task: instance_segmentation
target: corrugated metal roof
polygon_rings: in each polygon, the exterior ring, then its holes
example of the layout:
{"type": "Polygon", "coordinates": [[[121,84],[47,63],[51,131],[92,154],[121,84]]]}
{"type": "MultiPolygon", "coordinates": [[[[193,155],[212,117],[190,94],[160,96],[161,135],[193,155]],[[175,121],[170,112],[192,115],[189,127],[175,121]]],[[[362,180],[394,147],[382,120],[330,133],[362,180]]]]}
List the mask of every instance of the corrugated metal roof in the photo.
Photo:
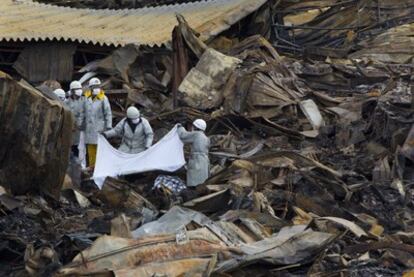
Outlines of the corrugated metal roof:
{"type": "Polygon", "coordinates": [[[37,2],[51,4],[60,6],[80,8],[101,9],[109,8],[114,9],[123,9],[132,8],[136,9],[145,7],[166,5],[183,3],[205,1],[203,0],[134,0],[136,1],[128,0],[108,1],[97,0],[93,1],[89,0],[32,0],[33,2],[37,2]]]}
{"type": "Polygon", "coordinates": [[[30,0],[0,0],[0,40],[13,41],[42,41],[55,39],[59,40],[107,45],[122,46],[129,44],[159,46],[170,41],[172,30],[177,23],[175,13],[183,14],[190,26],[200,33],[203,39],[219,34],[241,19],[260,8],[268,0],[210,0],[190,3],[143,8],[142,9],[110,10],[74,9],[76,8],[61,7],[38,3],[30,0]]]}

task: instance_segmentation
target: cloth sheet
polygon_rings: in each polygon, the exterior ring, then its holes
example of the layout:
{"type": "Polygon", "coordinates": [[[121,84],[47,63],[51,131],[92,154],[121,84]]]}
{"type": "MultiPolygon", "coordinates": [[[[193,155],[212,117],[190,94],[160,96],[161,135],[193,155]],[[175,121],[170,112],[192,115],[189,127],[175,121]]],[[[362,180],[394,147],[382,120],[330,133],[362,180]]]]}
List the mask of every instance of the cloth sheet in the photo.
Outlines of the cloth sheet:
{"type": "Polygon", "coordinates": [[[109,176],[114,177],[136,173],[146,172],[156,170],[160,170],[169,172],[173,172],[181,168],[185,163],[183,144],[178,134],[176,125],[171,131],[155,144],[145,151],[137,154],[130,154],[121,152],[111,146],[109,142],[100,134],[98,138],[98,145],[96,161],[93,177],[96,184],[99,188],[102,188],[105,178],[109,176]]]}

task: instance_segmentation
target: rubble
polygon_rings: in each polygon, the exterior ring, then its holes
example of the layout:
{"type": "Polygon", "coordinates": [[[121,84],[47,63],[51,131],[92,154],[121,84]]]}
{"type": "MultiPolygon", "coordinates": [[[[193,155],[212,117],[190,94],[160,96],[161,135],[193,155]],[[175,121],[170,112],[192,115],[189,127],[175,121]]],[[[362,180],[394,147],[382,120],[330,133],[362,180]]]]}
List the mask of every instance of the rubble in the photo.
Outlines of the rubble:
{"type": "MultiPolygon", "coordinates": [[[[16,195],[17,181],[1,183],[6,189],[0,196],[0,257],[8,263],[0,266],[0,273],[7,276],[31,275],[66,276],[102,275],[119,276],[297,276],[402,276],[413,268],[414,242],[414,162],[413,151],[414,121],[411,52],[404,49],[409,43],[411,8],[408,0],[389,10],[391,3],[378,1],[277,1],[274,27],[278,30],[275,47],[259,33],[245,38],[229,32],[205,39],[192,30],[182,15],[177,15],[177,26],[173,31],[171,49],[139,48],[131,45],[117,49],[109,57],[85,66],[81,72],[102,77],[112,103],[121,111],[130,103],[136,103],[154,127],[157,142],[178,122],[185,124],[198,117],[208,120],[210,142],[211,177],[193,191],[184,188],[185,170],[169,173],[157,171],[106,179],[101,191],[86,177],[61,189],[66,166],[61,155],[48,176],[40,175],[53,189],[54,199],[30,189],[30,194],[16,195]],[[287,30],[294,30],[295,43],[290,41],[287,30]]],[[[66,127],[65,110],[32,88],[4,77],[0,104],[21,99],[16,91],[26,92],[42,100],[57,116],[43,115],[54,124],[66,127]]],[[[28,166],[20,166],[18,174],[27,177],[28,166]]],[[[48,126],[38,124],[32,128],[39,132],[48,126]]],[[[24,180],[21,186],[35,183],[24,180]]],[[[122,116],[115,112],[115,121],[122,116]]]]}

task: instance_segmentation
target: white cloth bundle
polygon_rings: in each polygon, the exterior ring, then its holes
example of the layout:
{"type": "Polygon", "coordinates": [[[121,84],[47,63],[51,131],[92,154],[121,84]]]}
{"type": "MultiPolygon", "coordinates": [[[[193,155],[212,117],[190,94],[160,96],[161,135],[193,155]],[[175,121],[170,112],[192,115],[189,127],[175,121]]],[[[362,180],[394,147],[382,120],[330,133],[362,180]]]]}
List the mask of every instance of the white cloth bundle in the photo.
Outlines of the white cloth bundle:
{"type": "Polygon", "coordinates": [[[98,187],[102,188],[105,178],[109,176],[114,177],[122,175],[159,170],[170,172],[174,172],[186,164],[185,163],[183,144],[177,133],[177,125],[171,131],[155,144],[145,151],[137,154],[130,154],[121,152],[112,147],[108,141],[101,135],[99,135],[98,140],[97,155],[93,178],[98,187]]]}

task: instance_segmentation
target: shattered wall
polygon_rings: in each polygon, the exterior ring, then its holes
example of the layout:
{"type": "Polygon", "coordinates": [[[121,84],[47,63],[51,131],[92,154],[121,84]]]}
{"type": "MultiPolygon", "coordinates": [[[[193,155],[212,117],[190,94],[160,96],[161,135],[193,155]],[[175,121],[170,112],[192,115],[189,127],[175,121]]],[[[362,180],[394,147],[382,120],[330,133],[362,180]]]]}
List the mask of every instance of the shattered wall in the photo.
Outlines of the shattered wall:
{"type": "Polygon", "coordinates": [[[33,190],[40,190],[54,197],[58,197],[68,163],[70,143],[71,145],[72,118],[69,111],[56,101],[50,100],[29,85],[22,82],[18,83],[0,71],[0,184],[15,194],[21,194],[33,190]]]}

